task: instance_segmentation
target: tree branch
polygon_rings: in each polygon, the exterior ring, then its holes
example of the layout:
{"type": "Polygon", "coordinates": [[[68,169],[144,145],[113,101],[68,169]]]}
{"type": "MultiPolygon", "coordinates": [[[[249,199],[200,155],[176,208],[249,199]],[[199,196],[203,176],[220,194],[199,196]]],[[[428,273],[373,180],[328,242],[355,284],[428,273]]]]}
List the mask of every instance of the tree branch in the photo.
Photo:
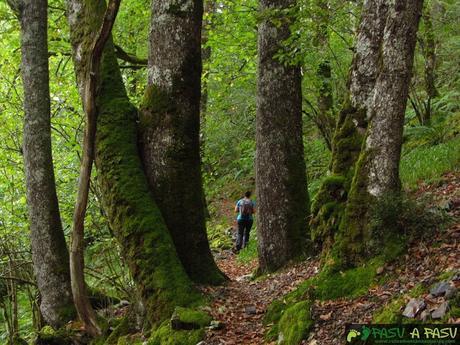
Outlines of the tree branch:
{"type": "Polygon", "coordinates": [[[100,335],[101,331],[97,323],[95,315],[87,296],[84,278],[84,221],[86,213],[90,183],[91,172],[95,154],[95,145],[97,114],[96,98],[99,79],[100,63],[104,47],[110,35],[117,15],[121,0],[110,0],[105,13],[100,30],[96,37],[89,55],[89,67],[85,82],[84,107],[87,122],[83,142],[83,155],[81,163],[77,197],[74,213],[73,222],[73,230],[71,238],[70,266],[71,272],[72,291],[77,312],[88,333],[94,336],[100,335]]]}
{"type": "Polygon", "coordinates": [[[120,46],[115,44],[114,47],[115,47],[115,51],[117,58],[126,62],[128,62],[132,64],[137,65],[147,66],[148,62],[148,59],[141,58],[127,52],[121,47],[120,46]]]}

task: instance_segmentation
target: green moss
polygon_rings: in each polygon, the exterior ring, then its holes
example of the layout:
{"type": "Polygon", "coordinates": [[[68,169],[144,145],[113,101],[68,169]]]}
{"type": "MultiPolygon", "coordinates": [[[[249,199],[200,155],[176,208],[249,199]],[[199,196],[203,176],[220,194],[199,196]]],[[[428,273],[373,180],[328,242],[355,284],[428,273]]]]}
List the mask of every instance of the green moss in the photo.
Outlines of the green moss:
{"type": "Polygon", "coordinates": [[[127,335],[123,336],[118,339],[117,345],[142,345],[143,343],[143,341],[140,335],[141,334],[136,334],[132,335],[127,335]]]}
{"type": "Polygon", "coordinates": [[[346,180],[344,176],[334,174],[325,178],[322,182],[321,186],[312,204],[312,217],[310,222],[312,239],[316,246],[321,249],[323,253],[327,253],[333,243],[333,239],[338,227],[339,222],[344,206],[343,202],[346,198],[347,192],[345,188],[345,182],[346,180]]]}
{"type": "Polygon", "coordinates": [[[373,319],[373,323],[384,324],[401,323],[402,319],[402,313],[401,309],[405,306],[405,299],[402,297],[398,297],[383,307],[376,313],[374,314],[373,319]]]}
{"type": "Polygon", "coordinates": [[[312,232],[312,238],[317,247],[323,252],[323,257],[327,256],[335,241],[334,236],[339,231],[339,227],[345,211],[345,204],[347,200],[353,176],[355,164],[359,156],[364,137],[361,130],[367,127],[365,118],[366,110],[353,108],[347,100],[343,106],[339,118],[333,141],[332,150],[331,169],[332,175],[324,179],[313,203],[312,208],[312,218],[311,222],[312,232]]]}
{"type": "Polygon", "coordinates": [[[313,324],[310,311],[311,305],[310,301],[302,301],[286,309],[279,322],[278,329],[278,337],[279,341],[278,344],[293,345],[297,345],[303,340],[307,338],[309,331],[313,324]]]}
{"type": "Polygon", "coordinates": [[[205,332],[204,328],[193,330],[174,330],[172,329],[169,321],[164,321],[161,325],[152,335],[149,341],[148,340],[148,345],[195,345],[200,342],[204,338],[205,332]]]}
{"type": "Polygon", "coordinates": [[[397,248],[402,248],[399,246],[390,247],[388,253],[381,255],[358,267],[342,271],[335,271],[332,266],[326,266],[320,274],[307,280],[301,284],[296,289],[279,300],[274,301],[268,308],[264,320],[264,324],[270,327],[266,335],[267,339],[271,340],[275,339],[280,330],[280,322],[287,310],[300,302],[304,302],[313,303],[314,300],[329,300],[341,298],[355,298],[363,295],[367,293],[370,287],[378,283],[377,269],[385,264],[385,262],[396,257],[400,252],[397,248]]]}
{"type": "Polygon", "coordinates": [[[201,328],[208,326],[212,320],[211,316],[207,313],[201,310],[186,308],[181,307],[177,307],[174,312],[173,317],[177,317],[180,321],[185,323],[197,325],[201,328]]]}
{"type": "Polygon", "coordinates": [[[28,345],[27,341],[26,341],[18,336],[15,336],[13,340],[12,345],[28,345]]]}
{"type": "Polygon", "coordinates": [[[131,104],[126,96],[113,48],[104,54],[101,72],[102,80],[98,102],[99,110],[96,146],[96,165],[98,169],[98,182],[102,190],[103,202],[112,229],[122,248],[122,253],[128,264],[145,304],[149,321],[154,325],[169,317],[176,306],[184,306],[200,304],[202,300],[201,296],[193,287],[178,258],[171,238],[160,211],[151,195],[138,153],[136,120],[138,112],[131,104]]]}
{"type": "Polygon", "coordinates": [[[41,329],[41,331],[37,334],[37,338],[34,345],[69,345],[73,344],[71,337],[71,332],[65,329],[61,329],[55,330],[50,326],[46,326],[41,329]]]}
{"type": "Polygon", "coordinates": [[[106,345],[113,345],[117,344],[119,338],[128,334],[134,330],[130,321],[129,317],[124,317],[119,323],[108,337],[105,342],[106,345]]]}
{"type": "Polygon", "coordinates": [[[346,176],[349,176],[349,172],[353,167],[358,158],[364,137],[359,128],[365,129],[367,127],[366,116],[366,109],[356,109],[349,104],[349,99],[343,106],[339,116],[338,125],[333,140],[333,149],[331,165],[331,171],[335,174],[346,176]]]}
{"type": "Polygon", "coordinates": [[[175,102],[172,100],[170,95],[157,86],[152,84],[147,86],[143,98],[141,108],[142,109],[139,113],[140,123],[140,127],[143,128],[156,127],[165,116],[165,115],[174,111],[174,106],[175,102]]]}
{"type": "Polygon", "coordinates": [[[394,298],[387,304],[375,312],[373,318],[373,322],[382,324],[399,323],[416,323],[420,321],[412,319],[404,318],[402,315],[403,308],[404,308],[409,297],[412,298],[417,298],[421,296],[426,292],[426,288],[422,284],[418,284],[410,290],[406,295],[398,296],[394,298]]]}

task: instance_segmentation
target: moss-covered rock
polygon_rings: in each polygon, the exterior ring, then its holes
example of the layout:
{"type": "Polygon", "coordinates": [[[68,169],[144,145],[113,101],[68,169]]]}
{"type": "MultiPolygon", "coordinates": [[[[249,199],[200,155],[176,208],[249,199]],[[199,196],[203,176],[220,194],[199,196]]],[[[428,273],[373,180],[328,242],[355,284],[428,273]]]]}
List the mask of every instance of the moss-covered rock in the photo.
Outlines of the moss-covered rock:
{"type": "Polygon", "coordinates": [[[71,332],[65,329],[54,330],[51,326],[44,326],[41,330],[37,335],[34,345],[72,345],[71,332]]]}
{"type": "Polygon", "coordinates": [[[140,334],[134,334],[132,335],[127,335],[123,336],[118,339],[117,345],[141,345],[144,343],[140,334]]]}
{"type": "Polygon", "coordinates": [[[311,302],[307,301],[301,301],[286,309],[281,318],[278,325],[278,344],[289,345],[295,345],[300,344],[301,340],[306,339],[311,328],[314,322],[311,317],[311,302]]]}
{"type": "Polygon", "coordinates": [[[205,329],[203,328],[192,330],[172,330],[170,321],[165,321],[152,335],[149,341],[148,340],[148,345],[195,345],[201,341],[204,337],[205,333],[205,329]]]}
{"type": "Polygon", "coordinates": [[[116,345],[118,341],[118,339],[135,331],[133,324],[128,316],[123,318],[122,318],[118,324],[106,339],[104,344],[109,345],[116,345]]]}
{"type": "Polygon", "coordinates": [[[172,329],[177,330],[187,330],[198,329],[203,328],[209,325],[212,320],[211,316],[207,313],[201,310],[180,307],[176,307],[176,308],[171,318],[171,325],[172,329]]]}
{"type": "Polygon", "coordinates": [[[398,255],[400,247],[395,247],[385,255],[377,257],[358,267],[342,271],[335,270],[333,266],[326,266],[320,274],[307,280],[298,286],[295,290],[284,296],[281,300],[276,300],[270,305],[264,318],[264,324],[270,327],[266,335],[267,339],[274,340],[281,333],[281,321],[286,311],[298,304],[304,302],[311,305],[315,300],[329,300],[341,298],[354,298],[366,294],[370,287],[379,283],[382,278],[377,273],[377,269],[393,259],[398,255]]]}
{"type": "Polygon", "coordinates": [[[17,337],[14,337],[12,345],[28,345],[27,341],[26,341],[20,337],[19,336],[15,336],[17,337]]]}

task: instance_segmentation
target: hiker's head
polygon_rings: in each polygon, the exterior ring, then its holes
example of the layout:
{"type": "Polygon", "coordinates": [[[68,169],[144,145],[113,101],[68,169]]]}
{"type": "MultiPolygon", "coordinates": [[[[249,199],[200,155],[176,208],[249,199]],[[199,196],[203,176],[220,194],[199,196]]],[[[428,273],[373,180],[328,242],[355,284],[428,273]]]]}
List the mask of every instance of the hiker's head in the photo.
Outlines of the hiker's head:
{"type": "Polygon", "coordinates": [[[247,198],[250,198],[251,197],[251,193],[252,192],[249,191],[245,192],[244,196],[247,198]]]}

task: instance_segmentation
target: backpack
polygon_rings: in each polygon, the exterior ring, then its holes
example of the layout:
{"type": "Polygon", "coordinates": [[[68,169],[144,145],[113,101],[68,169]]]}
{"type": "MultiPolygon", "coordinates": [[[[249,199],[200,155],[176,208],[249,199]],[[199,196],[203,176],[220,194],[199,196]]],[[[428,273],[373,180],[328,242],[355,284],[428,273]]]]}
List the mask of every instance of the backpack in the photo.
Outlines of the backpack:
{"type": "Polygon", "coordinates": [[[241,199],[240,206],[240,212],[241,216],[246,217],[248,217],[252,215],[253,213],[253,204],[251,200],[241,199]]]}

